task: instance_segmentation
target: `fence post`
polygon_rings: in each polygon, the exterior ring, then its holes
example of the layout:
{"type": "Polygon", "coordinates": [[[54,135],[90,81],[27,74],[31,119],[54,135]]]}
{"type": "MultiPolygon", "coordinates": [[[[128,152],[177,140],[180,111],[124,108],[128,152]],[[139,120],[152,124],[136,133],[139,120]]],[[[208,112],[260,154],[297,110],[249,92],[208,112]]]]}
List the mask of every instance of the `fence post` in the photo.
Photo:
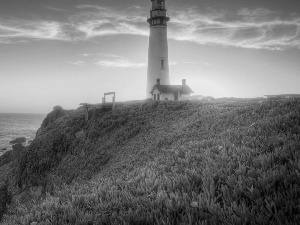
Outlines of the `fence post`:
{"type": "Polygon", "coordinates": [[[115,95],[114,93],[113,100],[113,105],[112,109],[114,110],[115,108],[115,95]]]}
{"type": "Polygon", "coordinates": [[[88,121],[88,107],[85,107],[85,121],[88,121]]]}

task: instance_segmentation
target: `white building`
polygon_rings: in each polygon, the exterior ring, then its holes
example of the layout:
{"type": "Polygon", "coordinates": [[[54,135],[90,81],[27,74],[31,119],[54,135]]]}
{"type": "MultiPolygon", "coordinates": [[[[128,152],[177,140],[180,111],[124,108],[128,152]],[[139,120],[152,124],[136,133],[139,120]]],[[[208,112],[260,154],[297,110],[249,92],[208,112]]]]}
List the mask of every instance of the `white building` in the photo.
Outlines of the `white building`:
{"type": "Polygon", "coordinates": [[[176,100],[174,101],[182,100],[186,99],[191,96],[192,93],[194,93],[191,88],[187,85],[186,86],[186,81],[184,78],[182,81],[182,85],[163,85],[161,84],[159,79],[157,79],[157,81],[156,85],[153,86],[151,91],[152,99],[155,100],[176,100]]]}
{"type": "Polygon", "coordinates": [[[148,53],[148,60],[147,83],[147,90],[146,94],[147,98],[151,98],[154,100],[181,100],[185,98],[190,96],[193,92],[190,87],[186,85],[186,80],[183,80],[182,85],[170,85],[169,67],[168,50],[167,27],[167,23],[170,19],[167,15],[167,11],[165,5],[165,0],[151,0],[152,6],[150,12],[150,16],[147,21],[150,26],[149,46],[148,53]]]}
{"type": "Polygon", "coordinates": [[[149,46],[148,53],[148,60],[147,83],[147,92],[146,94],[147,98],[151,98],[152,96],[150,93],[153,87],[156,83],[156,80],[159,78],[161,85],[170,85],[169,68],[168,50],[167,29],[167,23],[170,19],[167,15],[167,11],[165,5],[165,0],[151,0],[152,6],[150,12],[150,16],[147,21],[150,26],[149,46]]]}

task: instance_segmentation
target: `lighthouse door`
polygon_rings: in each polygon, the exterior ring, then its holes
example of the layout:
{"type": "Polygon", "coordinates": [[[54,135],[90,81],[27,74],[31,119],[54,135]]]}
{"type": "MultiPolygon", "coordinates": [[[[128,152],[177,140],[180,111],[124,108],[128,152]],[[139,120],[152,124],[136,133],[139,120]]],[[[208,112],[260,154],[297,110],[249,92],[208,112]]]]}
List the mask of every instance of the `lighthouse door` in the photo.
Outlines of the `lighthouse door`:
{"type": "Polygon", "coordinates": [[[179,92],[177,90],[174,94],[174,100],[177,101],[178,101],[179,97],[179,92]]]}

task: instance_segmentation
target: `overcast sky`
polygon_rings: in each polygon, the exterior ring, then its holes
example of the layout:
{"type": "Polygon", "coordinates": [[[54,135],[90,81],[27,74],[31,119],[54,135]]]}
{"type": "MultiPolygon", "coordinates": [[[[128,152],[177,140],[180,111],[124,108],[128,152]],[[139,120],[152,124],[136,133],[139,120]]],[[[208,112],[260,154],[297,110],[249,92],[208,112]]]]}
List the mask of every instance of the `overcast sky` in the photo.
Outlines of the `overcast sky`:
{"type": "MultiPolygon", "coordinates": [[[[151,4],[150,0],[7,0],[0,0],[0,112],[50,112],[55,104],[67,109],[77,108],[81,102],[100,103],[104,92],[115,91],[117,101],[144,99],[146,87],[148,42],[149,28],[146,22],[151,4]]],[[[179,84],[184,77],[196,95],[219,97],[261,97],[268,94],[279,94],[300,93],[300,0],[167,0],[168,13],[171,19],[168,26],[170,70],[171,84],[179,84]]]]}

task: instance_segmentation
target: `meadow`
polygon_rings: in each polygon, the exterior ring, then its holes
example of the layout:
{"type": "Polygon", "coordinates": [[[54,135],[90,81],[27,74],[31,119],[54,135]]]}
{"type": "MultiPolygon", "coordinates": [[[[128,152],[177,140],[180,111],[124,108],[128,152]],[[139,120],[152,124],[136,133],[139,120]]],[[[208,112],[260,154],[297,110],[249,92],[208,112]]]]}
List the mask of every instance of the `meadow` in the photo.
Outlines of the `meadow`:
{"type": "Polygon", "coordinates": [[[38,198],[28,199],[28,192],[10,204],[0,224],[6,225],[35,223],[40,225],[53,224],[172,224],[298,224],[300,218],[300,100],[277,100],[260,103],[255,101],[235,102],[151,102],[132,104],[118,104],[116,110],[94,109],[89,112],[90,121],[85,122],[83,112],[79,109],[59,119],[51,125],[23,151],[18,153],[9,161],[1,160],[13,169],[16,182],[18,187],[43,187],[43,195],[38,198]]]}

